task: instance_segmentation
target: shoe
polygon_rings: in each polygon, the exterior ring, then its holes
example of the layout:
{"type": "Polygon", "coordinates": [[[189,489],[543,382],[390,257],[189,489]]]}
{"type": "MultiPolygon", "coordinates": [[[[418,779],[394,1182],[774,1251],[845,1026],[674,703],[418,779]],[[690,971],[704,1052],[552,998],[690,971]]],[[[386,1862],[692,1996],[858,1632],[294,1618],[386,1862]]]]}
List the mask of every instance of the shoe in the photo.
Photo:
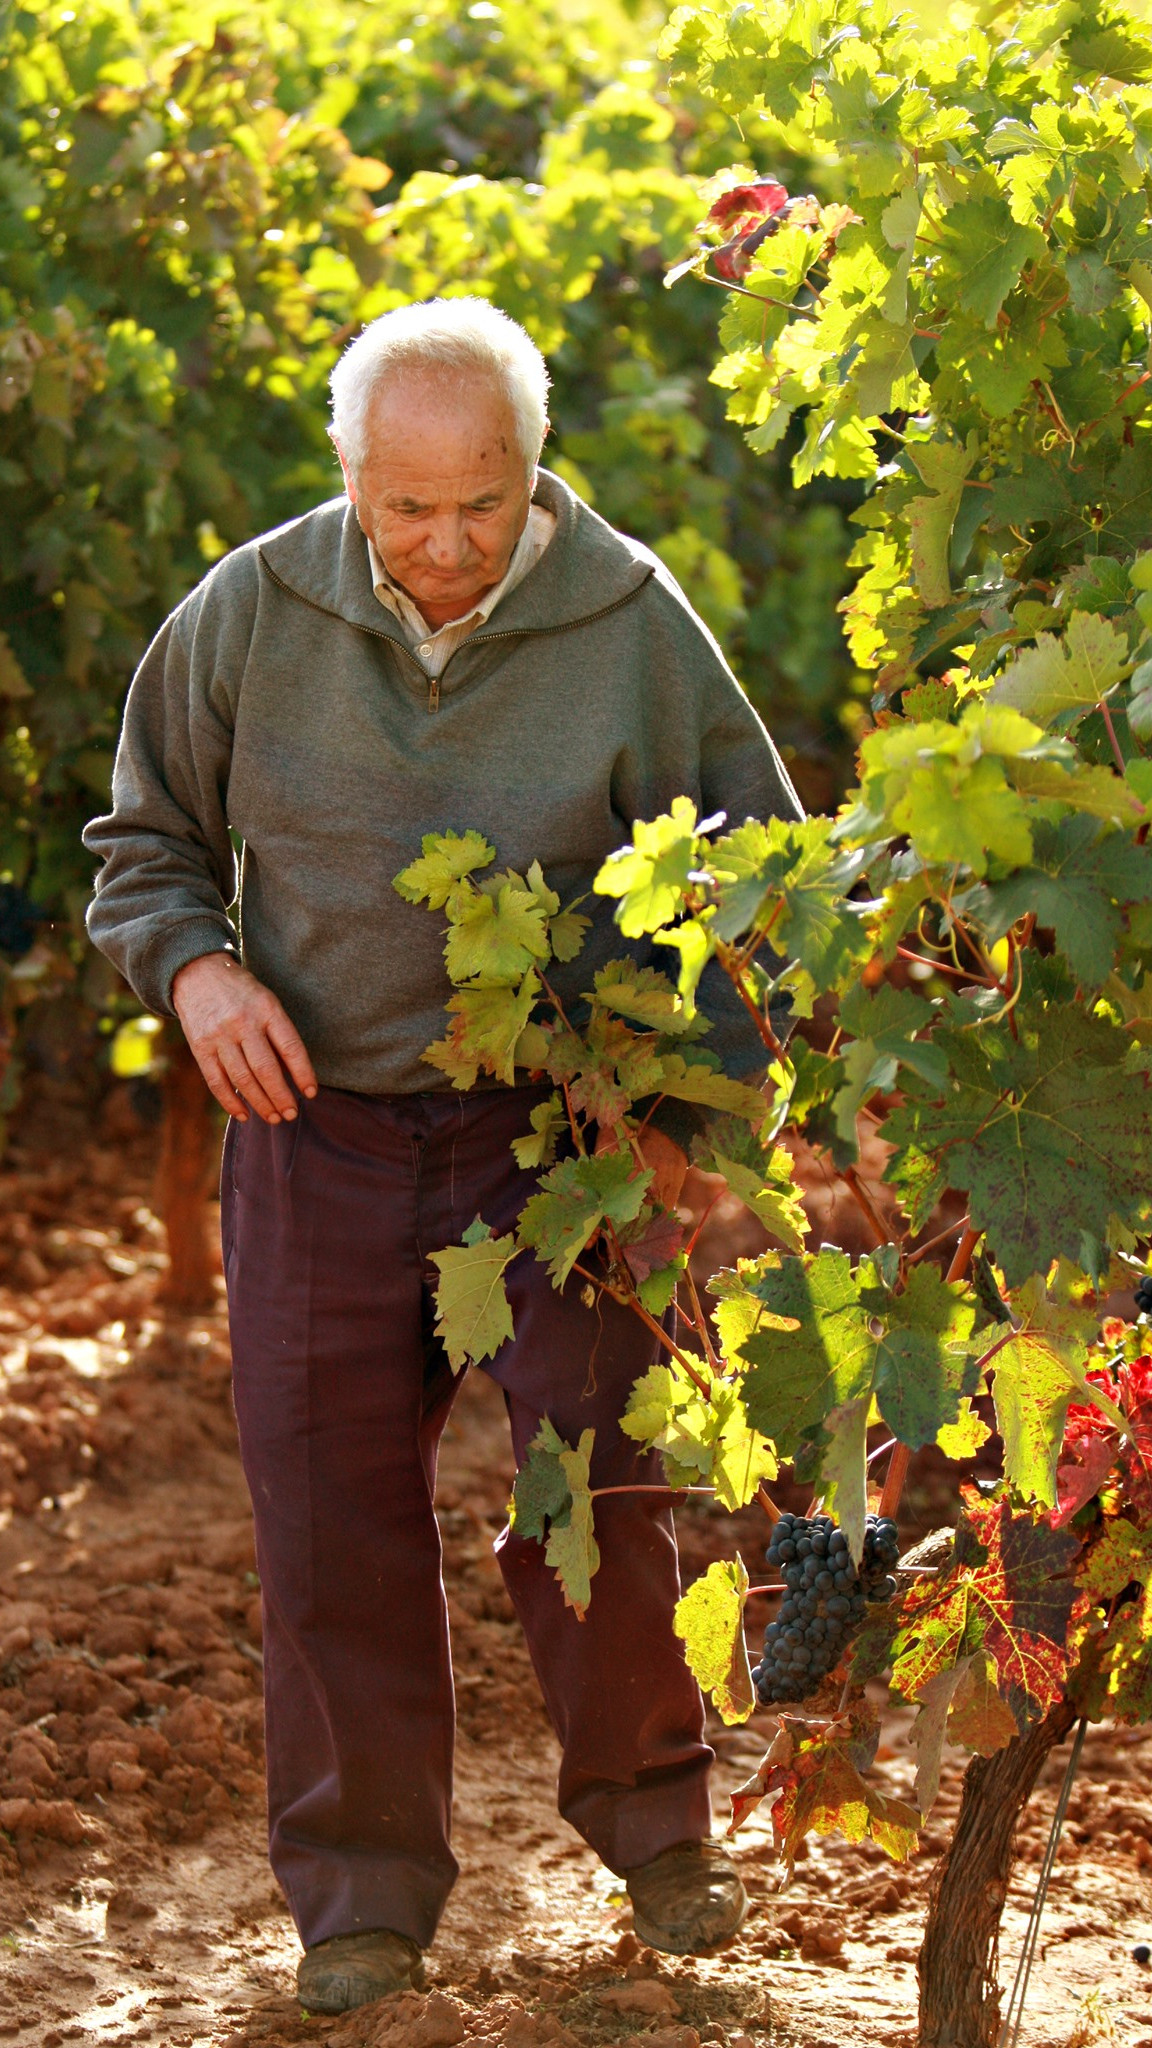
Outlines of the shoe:
{"type": "Polygon", "coordinates": [[[671,1954],[703,1954],[732,1938],[743,1922],[748,1908],[747,1894],[732,1859],[719,1844],[708,1840],[683,1842],[665,1851],[650,1862],[624,1872],[626,1888],[632,1903],[636,1936],[646,1945],[671,1954]]]}
{"type": "Polygon", "coordinates": [[[424,1980],[422,1952],[415,1942],[391,1930],[375,1930],[334,1937],[307,1949],[297,1968],[298,2001],[307,2011],[334,2015],[368,2004],[399,1990],[422,1988],[424,1980]]]}

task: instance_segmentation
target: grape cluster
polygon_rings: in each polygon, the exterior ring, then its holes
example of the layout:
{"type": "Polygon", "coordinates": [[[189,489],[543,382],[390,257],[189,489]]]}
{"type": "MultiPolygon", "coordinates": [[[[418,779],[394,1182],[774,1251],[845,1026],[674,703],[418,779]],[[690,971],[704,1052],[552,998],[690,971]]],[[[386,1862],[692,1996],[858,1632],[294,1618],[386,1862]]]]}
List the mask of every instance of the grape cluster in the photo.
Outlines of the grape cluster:
{"type": "Polygon", "coordinates": [[[1147,1274],[1142,1275],[1135,1291],[1135,1305],[1138,1313],[1152,1314],[1152,1274],[1147,1274]]]}
{"type": "Polygon", "coordinates": [[[784,1514],[774,1525],[766,1559],[784,1574],[785,1591],[777,1619],[766,1629],[762,1660],[752,1673],[761,1704],[804,1700],[816,1691],[818,1684],[837,1665],[845,1645],[862,1622],[869,1603],[890,1600],[897,1584],[891,1574],[900,1554],[895,1522],[872,1515],[868,1516],[860,1568],[854,1567],[846,1537],[827,1516],[806,1517],[784,1514]]]}

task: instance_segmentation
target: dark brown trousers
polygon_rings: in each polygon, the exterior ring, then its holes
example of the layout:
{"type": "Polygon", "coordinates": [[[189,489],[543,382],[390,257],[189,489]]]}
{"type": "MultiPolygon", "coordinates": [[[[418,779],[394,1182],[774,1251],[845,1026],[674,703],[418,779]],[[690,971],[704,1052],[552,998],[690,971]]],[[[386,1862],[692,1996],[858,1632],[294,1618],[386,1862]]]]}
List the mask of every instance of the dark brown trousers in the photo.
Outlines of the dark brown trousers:
{"type": "MultiPolygon", "coordinates": [[[[427,1945],[457,1873],[449,1843],[454,1706],[440,1546],[433,1507],[437,1446],[457,1385],[432,1331],[430,1253],[456,1241],[478,1213],[497,1233],[509,1229],[535,1178],[516,1169],[509,1140],[524,1133],[540,1090],[372,1098],[324,1088],[293,1123],[231,1125],[224,1153],[223,1228],[241,1452],[253,1502],[263,1599],[271,1859],[306,1945],[353,1930],[387,1926],[427,1945]]],[[[702,1703],[670,1624],[679,1586],[675,1542],[668,1511],[624,1494],[596,1505],[601,1563],[584,1623],[566,1606],[540,1544],[503,1532],[498,1555],[560,1745],[559,1809],[611,1868],[621,1872],[711,1828],[702,1703]]],[[[541,1264],[523,1253],[508,1273],[516,1333],[487,1368],[504,1391],[517,1460],[546,1414],[569,1442],[594,1426],[593,1486],[659,1479],[656,1460],[640,1456],[616,1424],[632,1383],[654,1360],[654,1341],[638,1318],[609,1301],[587,1308],[575,1280],[557,1294],[541,1264]]]]}

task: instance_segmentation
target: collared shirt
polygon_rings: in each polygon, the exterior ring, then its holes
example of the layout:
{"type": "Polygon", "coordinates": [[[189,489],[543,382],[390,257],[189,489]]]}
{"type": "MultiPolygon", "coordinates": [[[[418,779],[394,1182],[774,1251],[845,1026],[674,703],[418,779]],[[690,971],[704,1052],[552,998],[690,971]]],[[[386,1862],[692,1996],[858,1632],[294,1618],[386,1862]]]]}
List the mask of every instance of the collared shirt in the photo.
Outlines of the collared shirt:
{"type": "Polygon", "coordinates": [[[372,540],[367,540],[374,595],[398,620],[410,651],[416,655],[431,678],[439,678],[451,656],[479,625],[486,621],[496,606],[524,580],[548,547],[556,528],[556,516],[541,505],[533,503],[503,579],[483,596],[465,615],[435,630],[430,628],[414,601],[390,576],[372,540]]]}

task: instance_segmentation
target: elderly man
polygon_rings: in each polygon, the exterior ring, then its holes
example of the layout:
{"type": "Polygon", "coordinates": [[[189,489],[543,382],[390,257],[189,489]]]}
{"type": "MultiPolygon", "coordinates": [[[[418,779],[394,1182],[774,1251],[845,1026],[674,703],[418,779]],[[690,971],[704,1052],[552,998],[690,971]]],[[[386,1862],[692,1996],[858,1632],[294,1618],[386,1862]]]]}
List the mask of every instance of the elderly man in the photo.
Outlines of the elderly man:
{"type": "MultiPolygon", "coordinates": [[[[253,1501],[264,1606],[271,1859],[303,1938],[299,1995],[312,2010],[339,2011],[415,1982],[457,1869],[449,1843],[454,1701],[433,1497],[437,1446],[456,1386],[432,1331],[430,1258],[480,1213],[497,1232],[510,1227],[532,1182],[509,1152],[542,1092],[531,1085],[456,1095],[420,1057],[442,1030],[447,988],[436,924],[390,886],[429,830],[479,828],[517,870],[537,859],[565,898],[581,892],[633,824],[687,792],[709,813],[799,815],[773,746],[708,634],[656,556],[609,527],[537,463],[547,426],[545,364],[524,330],[484,302],[463,298],[393,311],[362,332],[333,372],[333,431],[348,494],[235,551],[218,564],[162,628],[132,685],[114,779],[114,809],[85,835],[102,860],[89,929],[150,1009],[178,1017],[215,1097],[230,1114],[223,1175],[225,1256],[241,1449],[253,1501]]],[[[559,1808],[628,1887],[641,1937],[670,1952],[700,1952],[731,1936],[747,1904],[734,1866],[713,1843],[701,1701],[671,1628],[678,1569],[668,1513],[625,1493],[597,1510],[602,1563],[585,1623],[566,1608],[539,1546],[505,1530],[498,1554],[562,1750],[559,1808]]],[[[656,1476],[616,1426],[630,1386],[655,1355],[641,1322],[610,1303],[595,1314],[525,1257],[511,1271],[516,1334],[494,1358],[518,1459],[546,1414],[568,1440],[594,1426],[596,1486],[656,1476]]],[[[663,1104],[643,1141],[659,1196],[674,1204],[686,1169],[684,1109],[663,1104]]],[[[714,1038],[732,1072],[758,1065],[759,1045],[726,985],[713,993],[714,1038]]],[[[571,1003],[621,943],[603,899],[583,955],[557,978],[571,1003]]]]}

